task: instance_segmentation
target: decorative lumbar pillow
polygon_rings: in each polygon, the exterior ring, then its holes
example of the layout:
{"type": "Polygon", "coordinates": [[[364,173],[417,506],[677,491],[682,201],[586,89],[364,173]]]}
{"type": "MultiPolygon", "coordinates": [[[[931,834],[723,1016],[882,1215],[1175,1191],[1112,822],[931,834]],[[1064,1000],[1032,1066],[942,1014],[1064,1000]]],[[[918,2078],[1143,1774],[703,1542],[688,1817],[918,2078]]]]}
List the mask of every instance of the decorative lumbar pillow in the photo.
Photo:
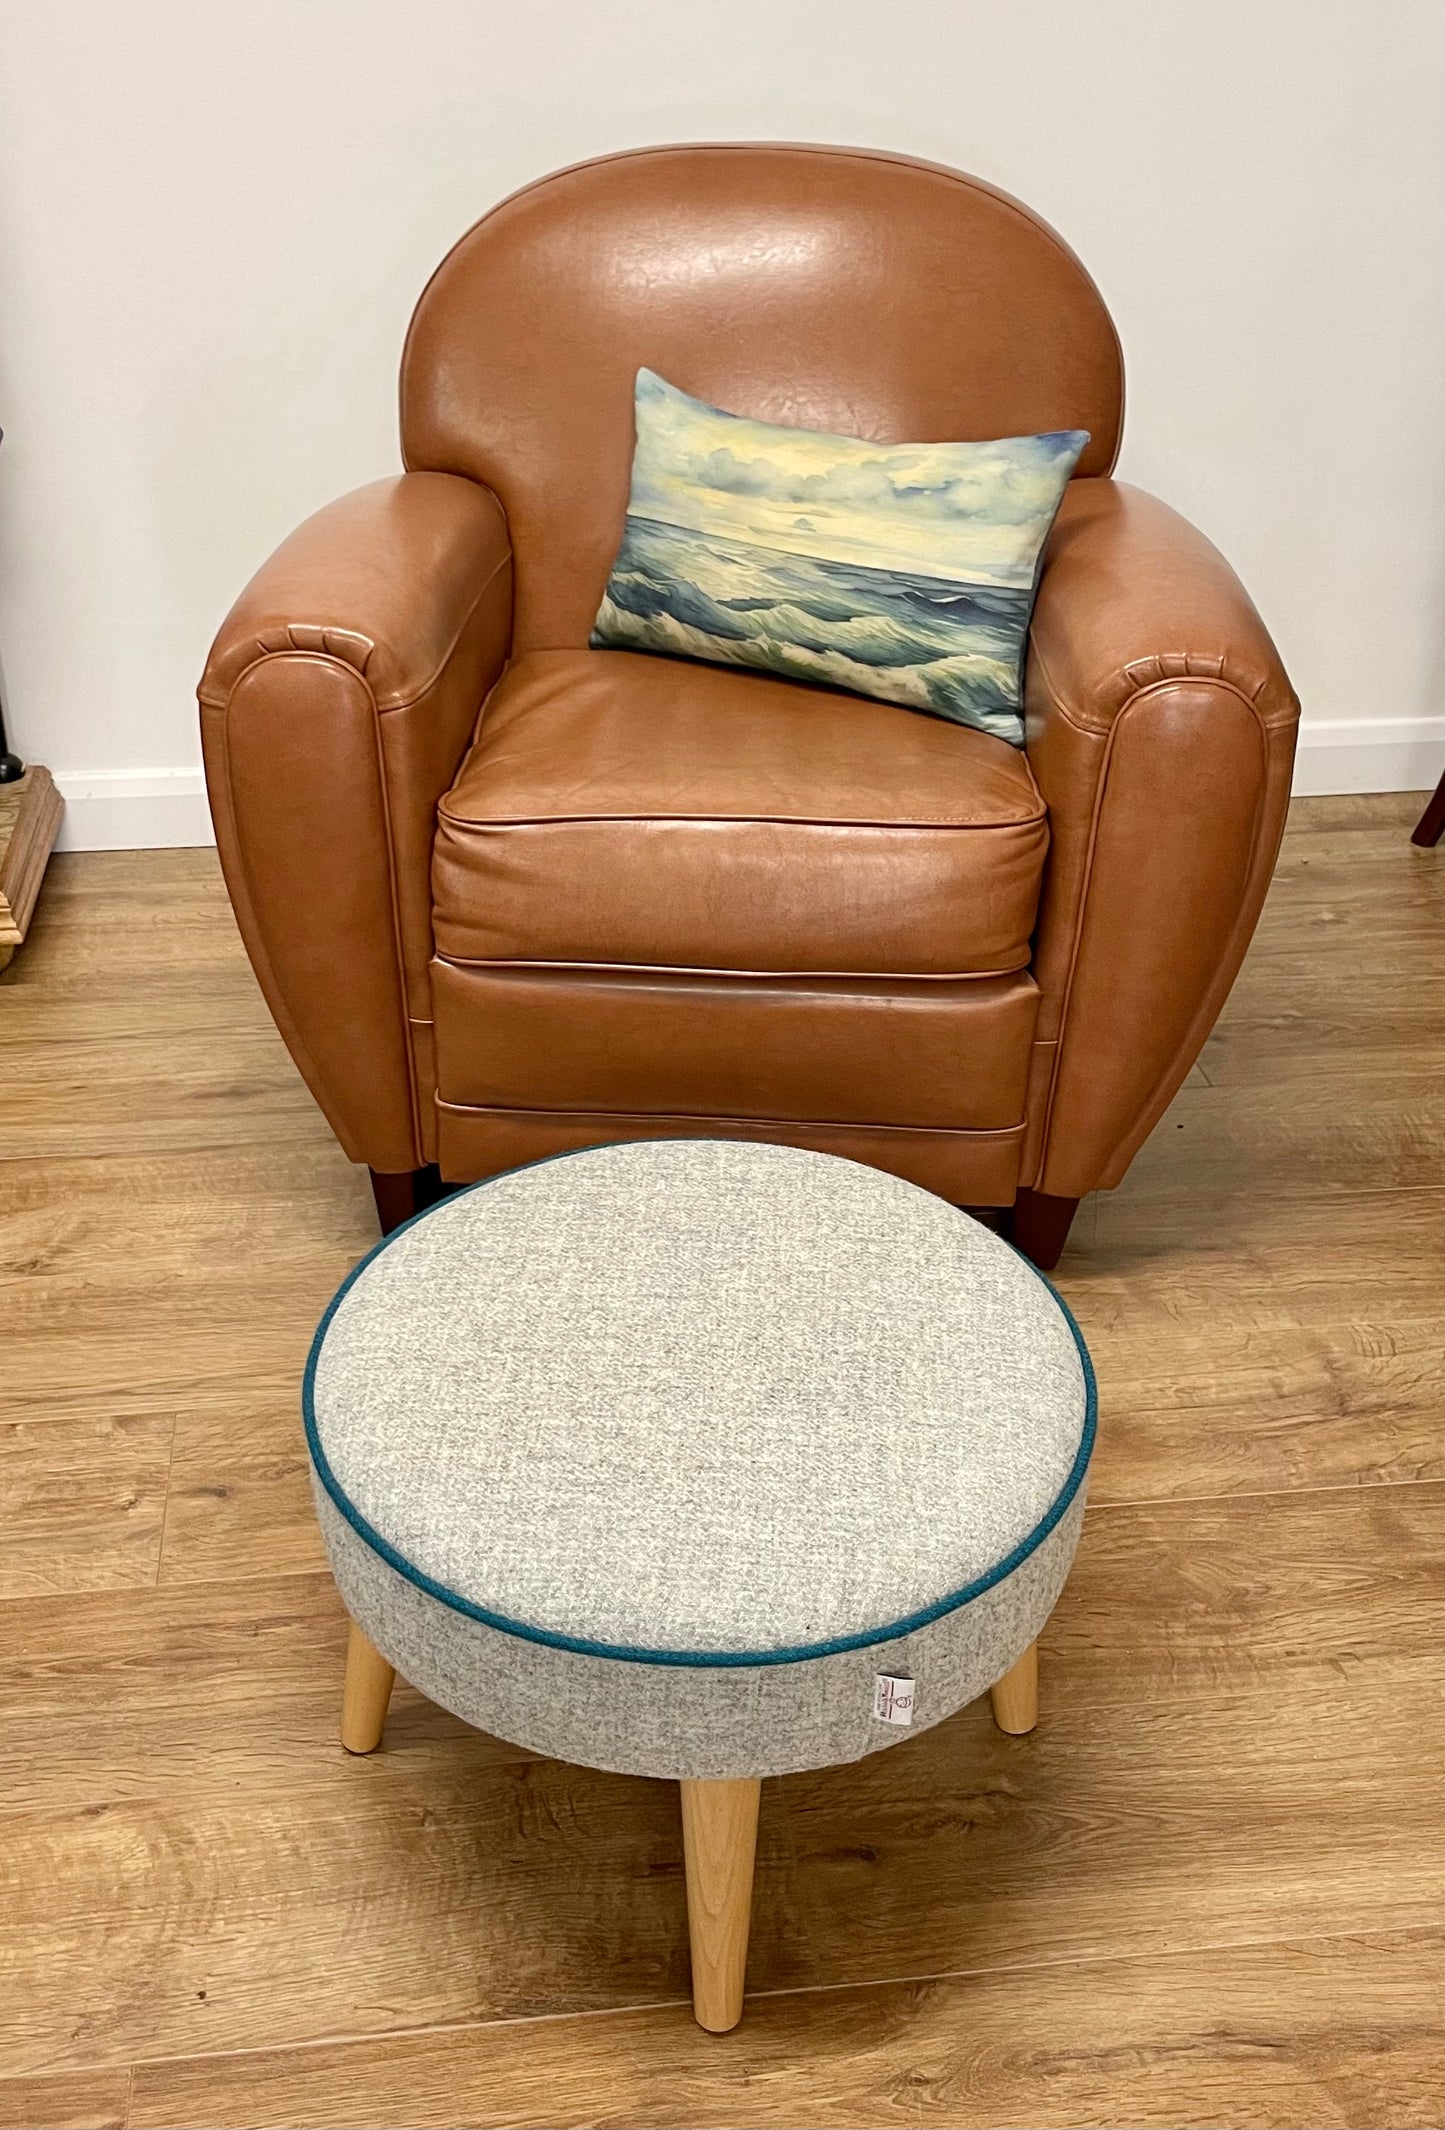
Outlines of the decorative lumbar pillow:
{"type": "Polygon", "coordinates": [[[636,446],[624,535],[591,636],[592,645],[663,653],[752,668],[925,710],[1022,746],[1022,667],[1043,545],[1088,431],[1070,430],[985,442],[889,445],[738,417],[699,402],[644,368],[635,382],[636,446]]]}

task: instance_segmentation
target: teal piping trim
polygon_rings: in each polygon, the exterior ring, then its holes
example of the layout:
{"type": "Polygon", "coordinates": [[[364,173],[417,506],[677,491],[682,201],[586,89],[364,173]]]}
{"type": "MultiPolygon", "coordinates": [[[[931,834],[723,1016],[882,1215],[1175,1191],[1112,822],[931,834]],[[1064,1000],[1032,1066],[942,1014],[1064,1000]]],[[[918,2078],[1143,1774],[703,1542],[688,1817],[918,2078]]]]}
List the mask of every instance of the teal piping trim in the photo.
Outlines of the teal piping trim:
{"type": "Polygon", "coordinates": [[[584,1656],[664,1666],[700,1668],[753,1668],[814,1660],[897,1640],[960,1609],[1012,1575],[1057,1526],[1084,1482],[1093,1449],[1097,1424],[1097,1386],[1091,1359],[1075,1318],[1051,1280],[1016,1252],[1053,1298],[1073,1337],[1084,1379],[1087,1400],[1081,1438],[1071,1469],[1054,1501],[1024,1539],[985,1573],[933,1603],[882,1627],[806,1645],[750,1651],[688,1651],[614,1644],[547,1630],[486,1608],[433,1578],[395,1549],[356,1507],[335,1476],[320,1441],[314,1410],[315,1378],[325,1336],[344,1299],[367,1268],[406,1231],[441,1211],[453,1198],[484,1189],[508,1176],[597,1149],[588,1147],[549,1155],[470,1186],[407,1220],[368,1251],[343,1282],[322,1317],[310,1349],[303,1382],[303,1417],[309,1454],[318,1478],[337,1510],[360,1538],[404,1579],[453,1611],[519,1639],[584,1656]]]}

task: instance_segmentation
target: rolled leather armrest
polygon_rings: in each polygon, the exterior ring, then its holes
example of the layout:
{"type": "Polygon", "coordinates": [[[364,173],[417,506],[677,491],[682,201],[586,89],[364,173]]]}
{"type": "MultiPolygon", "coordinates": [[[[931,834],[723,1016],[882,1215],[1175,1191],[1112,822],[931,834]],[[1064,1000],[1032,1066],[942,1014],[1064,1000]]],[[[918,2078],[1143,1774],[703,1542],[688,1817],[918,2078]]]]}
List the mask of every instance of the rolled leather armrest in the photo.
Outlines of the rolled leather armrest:
{"type": "Polygon", "coordinates": [[[414,472],[372,484],[319,511],[286,540],[243,592],[214,642],[199,689],[207,781],[222,865],[247,951],[284,1040],[349,1156],[379,1170],[410,1170],[432,1157],[430,863],[436,803],[455,775],[484,698],[509,653],[512,560],[503,510],[489,490],[452,474],[414,472]]]}
{"type": "Polygon", "coordinates": [[[1227,995],[1257,921],[1283,832],[1299,704],[1261,619],[1223,556],[1178,514],[1145,493],[1108,479],[1072,482],[1051,537],[1031,632],[1026,687],[1027,756],[1049,812],[1050,847],[1035,943],[1034,972],[1042,994],[1022,1181],[1049,1195],[1072,1197],[1115,1183],[1189,1071],[1227,995]]]}

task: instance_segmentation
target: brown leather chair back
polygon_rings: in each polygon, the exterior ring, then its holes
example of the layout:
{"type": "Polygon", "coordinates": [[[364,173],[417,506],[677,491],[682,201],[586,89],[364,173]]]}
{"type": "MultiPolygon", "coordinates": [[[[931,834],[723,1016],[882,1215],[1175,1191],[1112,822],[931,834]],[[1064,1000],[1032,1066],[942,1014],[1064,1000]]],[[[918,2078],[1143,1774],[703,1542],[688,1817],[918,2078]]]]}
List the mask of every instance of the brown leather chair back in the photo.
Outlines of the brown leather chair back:
{"type": "Polygon", "coordinates": [[[584,643],[622,530],[633,441],[632,388],[637,367],[647,365],[686,391],[736,413],[887,441],[977,439],[1080,426],[1092,432],[1078,474],[1107,474],[1117,453],[1124,391],[1119,343],[1097,288],[1067,246],[1031,212],[977,180],[929,163],[869,151],[776,145],[656,147],[579,165],[526,188],[490,212],[455,246],[426,287],[411,324],[402,367],[402,436],[407,467],[465,474],[493,488],[507,511],[516,557],[514,649],[562,648],[584,643]]]}

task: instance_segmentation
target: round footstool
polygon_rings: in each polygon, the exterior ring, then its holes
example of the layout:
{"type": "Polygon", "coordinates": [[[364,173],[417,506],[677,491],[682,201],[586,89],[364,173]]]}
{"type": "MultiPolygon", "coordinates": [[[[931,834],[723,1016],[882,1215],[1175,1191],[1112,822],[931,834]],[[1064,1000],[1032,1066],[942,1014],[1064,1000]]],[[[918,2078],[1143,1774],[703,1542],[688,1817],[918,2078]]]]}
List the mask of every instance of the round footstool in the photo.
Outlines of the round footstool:
{"type": "Polygon", "coordinates": [[[991,1687],[1002,1728],[1027,1731],[1036,1718],[1035,1641],[1060,1591],[1077,1542],[1094,1427],[1093,1375],[1077,1327],[1047,1281],[983,1225],[902,1179],[841,1159],[780,1146],[699,1139],[618,1144],[543,1161],[456,1194],[387,1238],[347,1279],[316,1332],[303,1395],[318,1514],[352,1630],[343,1708],[343,1743],[364,1753],[379,1742],[394,1670],[470,1724],[551,1757],[681,1782],[695,2007],[704,2027],[725,2030],[740,2016],[760,1777],[854,1760],[930,1727],[991,1687]]]}

